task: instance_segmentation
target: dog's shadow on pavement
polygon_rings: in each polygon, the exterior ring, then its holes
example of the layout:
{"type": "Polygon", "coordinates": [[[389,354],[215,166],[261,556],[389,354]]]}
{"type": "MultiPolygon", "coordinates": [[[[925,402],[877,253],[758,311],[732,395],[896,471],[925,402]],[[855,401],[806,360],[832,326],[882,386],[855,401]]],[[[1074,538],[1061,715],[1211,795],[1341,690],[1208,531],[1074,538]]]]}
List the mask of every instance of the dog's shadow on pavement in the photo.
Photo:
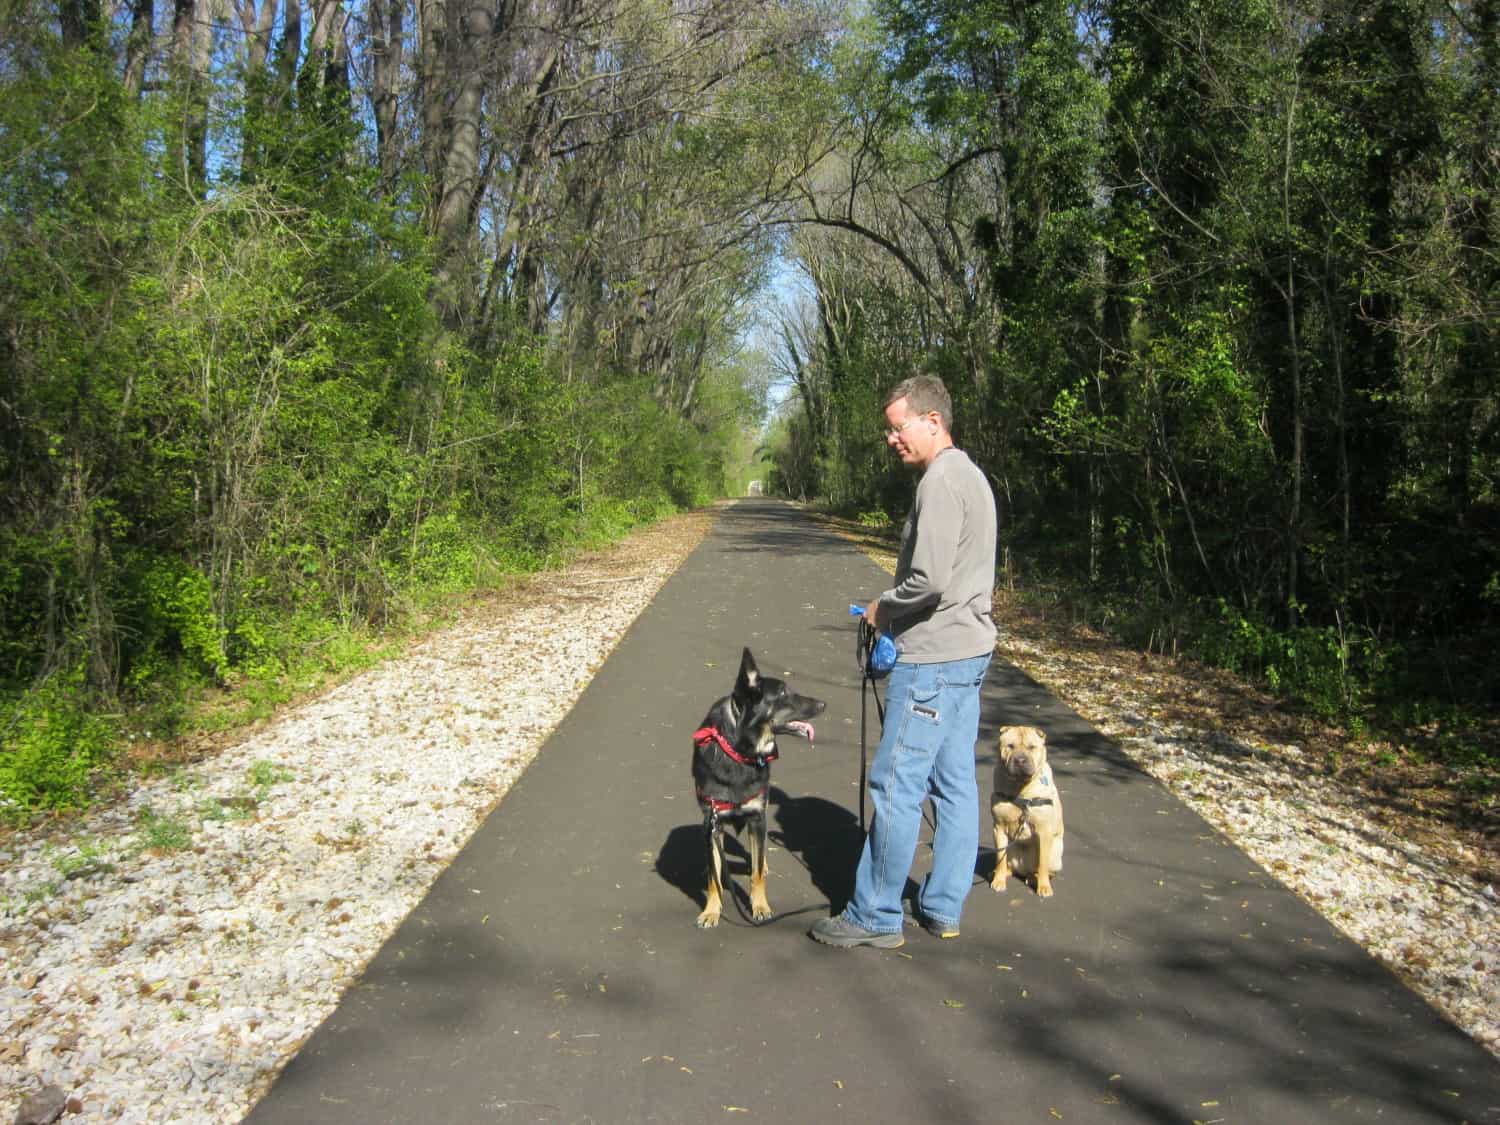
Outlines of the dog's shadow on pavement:
{"type": "MultiPolygon", "coordinates": [[[[773,785],[769,794],[770,814],[768,834],[772,847],[790,856],[794,862],[804,868],[815,891],[825,896],[834,911],[841,910],[853,891],[854,874],[864,840],[855,813],[835,803],[816,796],[793,797],[773,785]]],[[[700,823],[673,827],[659,852],[655,866],[656,873],[701,907],[705,900],[708,857],[704,826],[700,823]]],[[[748,853],[733,833],[725,833],[725,855],[729,875],[737,879],[749,877],[748,853]]],[[[796,876],[790,865],[773,853],[770,858],[772,873],[781,877],[778,899],[796,895],[788,883],[796,876]]],[[[793,904],[773,901],[778,911],[793,904]]]]}
{"type": "Polygon", "coordinates": [[[816,796],[792,797],[773,786],[770,797],[773,813],[769,834],[772,842],[794,857],[806,870],[814,887],[825,896],[834,912],[841,911],[853,892],[855,871],[863,846],[864,836],[855,814],[843,806],[816,796]]]}

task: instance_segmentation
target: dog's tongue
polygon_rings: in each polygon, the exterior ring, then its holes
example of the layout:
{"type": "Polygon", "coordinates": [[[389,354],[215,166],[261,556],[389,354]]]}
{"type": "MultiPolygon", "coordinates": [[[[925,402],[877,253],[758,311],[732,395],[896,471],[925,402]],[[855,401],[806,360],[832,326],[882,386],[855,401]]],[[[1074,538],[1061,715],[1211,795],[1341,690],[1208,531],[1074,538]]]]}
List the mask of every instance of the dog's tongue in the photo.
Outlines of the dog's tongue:
{"type": "Polygon", "coordinates": [[[787,724],[787,728],[788,732],[797,734],[805,738],[810,743],[814,743],[814,727],[809,723],[798,720],[793,720],[787,724]]]}

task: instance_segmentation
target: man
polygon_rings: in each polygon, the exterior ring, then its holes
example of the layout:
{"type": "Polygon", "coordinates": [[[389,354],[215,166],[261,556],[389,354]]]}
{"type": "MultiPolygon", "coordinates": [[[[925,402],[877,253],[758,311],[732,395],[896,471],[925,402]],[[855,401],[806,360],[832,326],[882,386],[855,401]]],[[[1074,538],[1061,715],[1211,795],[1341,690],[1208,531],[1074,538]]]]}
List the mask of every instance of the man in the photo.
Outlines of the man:
{"type": "Polygon", "coordinates": [[[898,661],[889,676],[884,726],[868,777],[874,816],[857,869],[854,893],[842,914],[817,922],[809,932],[814,939],[830,946],[896,948],[904,944],[902,894],[916,849],[924,799],[931,796],[936,812],[932,866],[915,903],[918,920],[929,932],[944,938],[958,937],[961,910],[973,879],[978,843],[978,796],[974,750],[978,730],[980,693],[996,637],[992,611],[997,522],[994,496],[980,468],[952,442],[951,400],[941,380],[924,374],[899,383],[885,399],[886,440],[905,464],[922,472],[903,532],[895,585],[868,604],[863,615],[873,628],[887,627],[897,643],[898,661]]]}

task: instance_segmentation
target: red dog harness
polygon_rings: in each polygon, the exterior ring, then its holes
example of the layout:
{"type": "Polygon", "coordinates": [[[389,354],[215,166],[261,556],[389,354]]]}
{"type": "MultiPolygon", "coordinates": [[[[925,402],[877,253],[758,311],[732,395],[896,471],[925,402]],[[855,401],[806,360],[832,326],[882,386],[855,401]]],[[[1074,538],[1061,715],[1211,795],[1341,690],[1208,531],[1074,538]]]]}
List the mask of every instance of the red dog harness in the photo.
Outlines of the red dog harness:
{"type": "MultiPolygon", "coordinates": [[[[717,728],[705,726],[694,732],[693,740],[695,748],[701,748],[714,743],[730,758],[740,764],[759,769],[766,769],[770,762],[780,757],[774,742],[769,753],[757,755],[753,760],[736,751],[717,728]]],[[[737,802],[710,797],[701,790],[696,791],[698,799],[711,807],[713,813],[719,814],[733,811],[753,801],[767,797],[768,787],[763,787],[760,791],[741,802],[737,802]]]]}
{"type": "Polygon", "coordinates": [[[779,758],[779,752],[774,743],[769,753],[757,755],[754,759],[748,758],[734,749],[734,748],[716,727],[702,727],[693,734],[694,747],[702,748],[710,743],[716,743],[721,750],[733,760],[740,764],[760,769],[765,768],[770,762],[779,758]]]}

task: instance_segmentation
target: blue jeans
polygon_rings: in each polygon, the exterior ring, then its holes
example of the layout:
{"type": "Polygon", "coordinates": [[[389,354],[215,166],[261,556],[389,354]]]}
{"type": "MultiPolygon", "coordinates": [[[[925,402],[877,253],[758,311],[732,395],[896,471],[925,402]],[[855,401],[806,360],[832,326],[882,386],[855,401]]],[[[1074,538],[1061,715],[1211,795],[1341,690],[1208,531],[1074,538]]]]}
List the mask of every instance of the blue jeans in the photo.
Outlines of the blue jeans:
{"type": "Polygon", "coordinates": [[[932,664],[897,663],[888,678],[884,729],[870,769],[867,783],[875,813],[856,872],[854,894],[844,910],[844,918],[867,930],[883,933],[899,932],[903,926],[902,895],[918,842],[924,798],[931,796],[936,813],[932,867],[919,893],[917,908],[938,923],[957,926],[965,899],[972,885],[978,845],[978,793],[975,754],[980,708],[980,690],[991,659],[987,656],[932,664]]]}

